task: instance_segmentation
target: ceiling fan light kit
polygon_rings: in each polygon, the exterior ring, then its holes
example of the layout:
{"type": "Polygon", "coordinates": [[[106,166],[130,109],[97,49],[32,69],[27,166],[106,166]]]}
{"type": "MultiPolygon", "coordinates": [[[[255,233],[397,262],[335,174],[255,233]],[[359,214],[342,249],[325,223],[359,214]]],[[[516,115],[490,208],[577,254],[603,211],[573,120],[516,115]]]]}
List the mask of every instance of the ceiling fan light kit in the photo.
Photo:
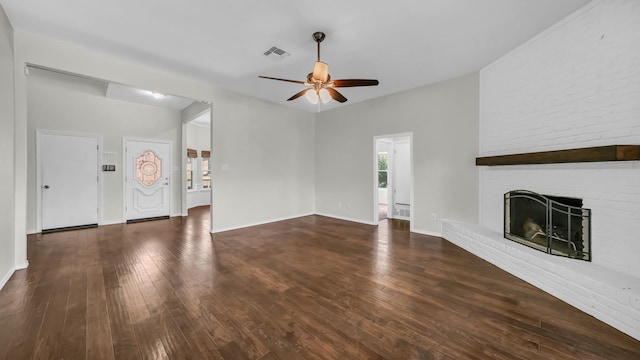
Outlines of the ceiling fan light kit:
{"type": "Polygon", "coordinates": [[[342,103],[348,100],[334,88],[343,87],[376,86],[379,84],[379,80],[357,79],[352,79],[332,80],[328,71],[328,64],[324,62],[320,61],[320,43],[325,39],[325,34],[321,32],[316,32],[311,36],[317,44],[317,60],[314,65],[313,71],[307,75],[307,82],[262,76],[260,78],[296,83],[312,87],[302,90],[291,97],[286,101],[292,101],[304,95],[312,104],[317,104],[319,100],[326,104],[331,98],[342,103]]]}
{"type": "Polygon", "coordinates": [[[327,89],[326,88],[320,89],[320,90],[316,92],[313,88],[309,88],[311,89],[304,90],[305,94],[305,98],[311,103],[315,105],[319,103],[320,100],[323,104],[325,104],[332,99],[331,95],[327,89]]]}
{"type": "Polygon", "coordinates": [[[323,88],[318,93],[318,95],[321,101],[326,104],[327,102],[331,100],[331,96],[328,90],[323,88]]]}
{"type": "Polygon", "coordinates": [[[312,75],[312,80],[315,82],[319,81],[324,83],[328,81],[328,64],[320,61],[316,61],[314,67],[312,75]]]}

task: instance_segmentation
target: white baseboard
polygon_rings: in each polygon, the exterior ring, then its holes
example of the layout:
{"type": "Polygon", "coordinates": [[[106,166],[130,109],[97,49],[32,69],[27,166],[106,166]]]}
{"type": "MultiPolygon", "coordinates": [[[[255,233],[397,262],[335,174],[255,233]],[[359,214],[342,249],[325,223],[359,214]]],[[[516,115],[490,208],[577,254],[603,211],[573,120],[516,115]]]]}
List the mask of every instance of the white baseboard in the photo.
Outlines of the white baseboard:
{"type": "Polygon", "coordinates": [[[314,215],[313,213],[309,213],[305,214],[301,214],[288,217],[279,218],[258,222],[229,227],[224,228],[220,229],[215,229],[211,230],[211,233],[217,233],[234,230],[255,226],[267,224],[275,222],[293,219],[307,216],[314,215]]]}
{"type": "Polygon", "coordinates": [[[353,222],[370,225],[379,225],[376,223],[374,223],[370,221],[366,221],[359,219],[352,218],[335,215],[331,214],[321,213],[315,213],[315,215],[316,215],[333,218],[341,220],[353,222]]]}
{"type": "Polygon", "coordinates": [[[25,260],[25,262],[21,264],[16,264],[15,270],[20,270],[27,269],[29,265],[29,261],[27,260],[25,260]]]}
{"type": "Polygon", "coordinates": [[[8,272],[0,279],[0,290],[3,288],[14,273],[15,272],[15,268],[10,268],[8,272]]]}
{"type": "MultiPolygon", "coordinates": [[[[122,224],[126,222],[119,220],[115,220],[117,221],[113,221],[101,222],[97,225],[99,226],[112,225],[118,224],[122,224]]],[[[26,233],[28,235],[41,233],[43,231],[39,230],[27,230],[26,233]]]]}
{"type": "MultiPolygon", "coordinates": [[[[126,224],[126,220],[113,220],[109,221],[103,221],[98,224],[98,226],[103,226],[121,224],[126,224]]],[[[187,216],[177,213],[179,214],[171,214],[170,217],[176,217],[187,216]]],[[[36,233],[40,233],[40,231],[29,232],[28,230],[27,234],[36,233]]]]}
{"type": "MultiPolygon", "coordinates": [[[[127,222],[127,220],[114,220],[112,221],[106,221],[99,224],[99,226],[113,225],[120,224],[126,224],[127,222]]],[[[174,214],[170,214],[169,217],[180,217],[185,216],[187,215],[182,215],[181,213],[178,213],[174,214]]]]}
{"type": "Polygon", "coordinates": [[[415,227],[412,231],[412,232],[424,235],[439,237],[442,237],[442,233],[441,232],[437,232],[419,229],[415,229],[415,227]]]}

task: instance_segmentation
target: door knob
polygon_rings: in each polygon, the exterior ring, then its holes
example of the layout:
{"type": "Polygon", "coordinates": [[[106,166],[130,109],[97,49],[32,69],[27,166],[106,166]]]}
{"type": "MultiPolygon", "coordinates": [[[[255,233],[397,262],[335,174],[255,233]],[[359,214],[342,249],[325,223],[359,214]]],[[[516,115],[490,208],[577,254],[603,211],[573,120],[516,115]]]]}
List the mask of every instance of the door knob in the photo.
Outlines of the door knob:
{"type": "Polygon", "coordinates": [[[48,189],[51,188],[47,185],[44,185],[43,187],[44,189],[48,189]]]}

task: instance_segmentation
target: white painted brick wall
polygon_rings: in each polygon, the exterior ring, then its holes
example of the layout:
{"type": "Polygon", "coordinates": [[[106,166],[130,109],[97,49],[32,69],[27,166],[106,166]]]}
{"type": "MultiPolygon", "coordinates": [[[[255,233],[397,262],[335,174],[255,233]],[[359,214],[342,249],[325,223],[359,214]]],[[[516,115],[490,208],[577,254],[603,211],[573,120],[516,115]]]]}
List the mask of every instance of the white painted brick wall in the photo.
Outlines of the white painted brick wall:
{"type": "Polygon", "coordinates": [[[501,154],[615,144],[640,143],[640,0],[602,0],[593,2],[484,69],[481,73],[481,100],[480,153],[486,156],[501,154]]]}
{"type": "MultiPolygon", "coordinates": [[[[460,226],[443,223],[443,237],[594,316],[640,339],[640,162],[630,162],[480,167],[480,226],[460,226]],[[549,256],[503,238],[503,194],[520,188],[544,194],[582,198],[585,207],[592,209],[592,263],[549,256]]],[[[480,80],[480,155],[485,156],[619,144],[640,144],[640,0],[595,0],[481,71],[480,80]]]]}
{"type": "MultiPolygon", "coordinates": [[[[480,90],[480,155],[484,156],[618,144],[640,144],[640,0],[595,0],[481,71],[480,90]]],[[[565,164],[493,167],[480,169],[480,223],[490,229],[502,232],[503,222],[502,195],[510,190],[525,189],[545,194],[583,198],[585,207],[592,209],[592,242],[593,264],[640,278],[640,162],[565,164]]]]}

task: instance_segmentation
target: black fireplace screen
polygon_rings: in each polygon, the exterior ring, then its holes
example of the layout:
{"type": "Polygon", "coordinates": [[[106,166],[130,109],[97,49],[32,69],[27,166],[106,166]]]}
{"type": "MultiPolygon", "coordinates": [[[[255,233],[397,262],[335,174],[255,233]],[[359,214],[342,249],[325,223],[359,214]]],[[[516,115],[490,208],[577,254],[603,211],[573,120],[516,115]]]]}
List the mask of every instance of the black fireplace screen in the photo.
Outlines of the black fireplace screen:
{"type": "Polygon", "coordinates": [[[553,255],[591,261],[590,224],[590,217],[591,211],[582,207],[582,200],[573,198],[542,195],[533,192],[522,190],[508,192],[504,196],[504,234],[505,238],[553,255]]]}

